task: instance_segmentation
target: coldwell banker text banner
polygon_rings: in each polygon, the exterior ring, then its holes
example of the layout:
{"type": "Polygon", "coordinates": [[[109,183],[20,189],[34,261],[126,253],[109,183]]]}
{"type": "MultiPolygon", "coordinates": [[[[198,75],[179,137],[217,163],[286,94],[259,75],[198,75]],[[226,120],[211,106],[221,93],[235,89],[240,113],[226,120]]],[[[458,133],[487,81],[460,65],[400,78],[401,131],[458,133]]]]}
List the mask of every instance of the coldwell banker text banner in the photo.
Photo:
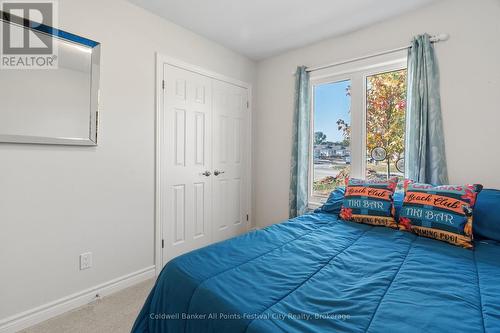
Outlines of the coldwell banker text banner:
{"type": "Polygon", "coordinates": [[[1,39],[1,46],[0,54],[1,58],[0,69],[4,70],[57,69],[58,65],[57,40],[51,36],[49,28],[57,27],[57,2],[49,0],[39,1],[35,0],[27,1],[5,0],[0,0],[0,7],[2,20],[0,37],[1,39]]]}

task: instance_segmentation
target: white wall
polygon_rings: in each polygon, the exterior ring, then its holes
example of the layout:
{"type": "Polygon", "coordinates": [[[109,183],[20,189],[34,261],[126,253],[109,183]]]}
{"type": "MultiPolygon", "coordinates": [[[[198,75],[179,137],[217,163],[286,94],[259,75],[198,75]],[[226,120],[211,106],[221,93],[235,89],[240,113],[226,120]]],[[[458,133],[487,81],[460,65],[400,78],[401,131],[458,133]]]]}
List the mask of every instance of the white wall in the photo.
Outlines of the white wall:
{"type": "Polygon", "coordinates": [[[111,0],[59,0],[59,24],[61,29],[102,42],[101,85],[101,108],[99,132],[99,146],[94,148],[0,144],[0,320],[18,313],[99,284],[145,268],[154,264],[154,183],[155,55],[156,51],[237,79],[253,83],[256,66],[254,62],[126,2],[111,0]],[[79,253],[93,251],[94,266],[90,269],[79,272],[79,253]]]}
{"type": "Polygon", "coordinates": [[[254,171],[256,175],[254,187],[256,221],[259,226],[265,226],[287,218],[293,106],[294,78],[291,74],[298,65],[314,66],[347,59],[408,44],[412,36],[422,33],[450,33],[451,39],[436,46],[441,76],[441,91],[446,147],[450,181],[454,183],[481,182],[487,187],[500,188],[500,147],[500,132],[498,128],[500,113],[497,100],[500,89],[500,0],[446,0],[413,12],[350,34],[328,40],[259,62],[258,67],[257,94],[258,98],[255,119],[254,171]]]}

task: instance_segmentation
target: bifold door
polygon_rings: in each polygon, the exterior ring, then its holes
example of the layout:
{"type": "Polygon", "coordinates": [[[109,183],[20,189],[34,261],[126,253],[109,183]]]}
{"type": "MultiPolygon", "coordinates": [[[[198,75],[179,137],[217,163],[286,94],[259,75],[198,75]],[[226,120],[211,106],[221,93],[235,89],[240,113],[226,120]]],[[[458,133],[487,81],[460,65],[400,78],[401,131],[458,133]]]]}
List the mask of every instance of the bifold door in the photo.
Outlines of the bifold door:
{"type": "Polygon", "coordinates": [[[247,89],[168,64],[164,64],[163,77],[164,85],[161,111],[159,117],[159,170],[158,174],[159,198],[159,216],[162,227],[163,246],[163,265],[176,256],[220,240],[235,236],[247,230],[246,216],[247,212],[247,188],[246,169],[249,162],[246,154],[249,115],[247,109],[247,89]]]}

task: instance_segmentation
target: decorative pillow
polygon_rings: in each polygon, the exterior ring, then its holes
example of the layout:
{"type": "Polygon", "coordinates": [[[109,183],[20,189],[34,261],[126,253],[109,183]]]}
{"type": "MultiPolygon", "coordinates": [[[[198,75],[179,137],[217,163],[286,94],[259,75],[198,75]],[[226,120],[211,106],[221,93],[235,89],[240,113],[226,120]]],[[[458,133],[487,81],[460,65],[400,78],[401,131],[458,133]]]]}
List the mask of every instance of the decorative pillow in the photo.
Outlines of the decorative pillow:
{"type": "Polygon", "coordinates": [[[338,187],[331,192],[326,202],[320,207],[315,210],[315,212],[320,212],[334,214],[339,214],[342,204],[344,197],[345,192],[345,188],[342,186],[343,187],[338,187]]]}
{"type": "Polygon", "coordinates": [[[473,234],[479,238],[495,240],[500,242],[500,214],[498,214],[497,210],[500,205],[500,190],[492,189],[483,189],[477,197],[476,204],[474,208],[474,217],[473,234]]]}
{"type": "Polygon", "coordinates": [[[374,180],[346,179],[346,189],[342,207],[340,213],[342,219],[361,223],[398,228],[396,221],[394,217],[395,212],[394,210],[393,195],[397,185],[398,179],[395,177],[388,180],[374,180]]]}
{"type": "Polygon", "coordinates": [[[482,190],[482,185],[477,184],[471,185],[449,185],[435,186],[428,184],[414,183],[410,181],[404,181],[405,195],[402,208],[399,217],[399,226],[400,230],[410,231],[418,235],[436,239],[467,248],[473,248],[472,221],[473,210],[477,195],[482,190]]]}

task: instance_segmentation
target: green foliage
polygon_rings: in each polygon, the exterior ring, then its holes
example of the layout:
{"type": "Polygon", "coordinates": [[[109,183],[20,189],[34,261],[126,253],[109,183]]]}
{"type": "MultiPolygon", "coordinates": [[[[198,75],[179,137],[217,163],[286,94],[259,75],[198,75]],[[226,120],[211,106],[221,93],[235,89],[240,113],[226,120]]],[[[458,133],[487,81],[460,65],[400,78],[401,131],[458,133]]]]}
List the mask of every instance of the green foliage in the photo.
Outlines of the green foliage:
{"type": "Polygon", "coordinates": [[[347,143],[347,145],[349,145],[351,133],[351,128],[349,124],[345,121],[343,119],[339,119],[338,121],[337,119],[338,130],[343,132],[344,140],[343,142],[347,143]]]}
{"type": "MultiPolygon", "coordinates": [[[[338,119],[337,122],[338,130],[343,132],[344,139],[342,143],[343,146],[346,147],[350,145],[351,129],[350,124],[346,121],[342,119],[338,119]]],[[[349,85],[346,89],[346,96],[351,96],[351,86],[349,85]]],[[[349,114],[350,114],[350,109],[348,110],[349,114]]]]}
{"type": "Polygon", "coordinates": [[[327,137],[323,132],[319,131],[314,133],[314,144],[316,145],[320,145],[326,142],[326,139],[327,137]]]}
{"type": "Polygon", "coordinates": [[[404,151],[405,118],[406,106],[406,86],[407,74],[406,70],[395,71],[379,74],[368,77],[367,104],[367,154],[377,147],[382,147],[386,149],[387,153],[387,163],[389,163],[403,157],[404,151]]]}

